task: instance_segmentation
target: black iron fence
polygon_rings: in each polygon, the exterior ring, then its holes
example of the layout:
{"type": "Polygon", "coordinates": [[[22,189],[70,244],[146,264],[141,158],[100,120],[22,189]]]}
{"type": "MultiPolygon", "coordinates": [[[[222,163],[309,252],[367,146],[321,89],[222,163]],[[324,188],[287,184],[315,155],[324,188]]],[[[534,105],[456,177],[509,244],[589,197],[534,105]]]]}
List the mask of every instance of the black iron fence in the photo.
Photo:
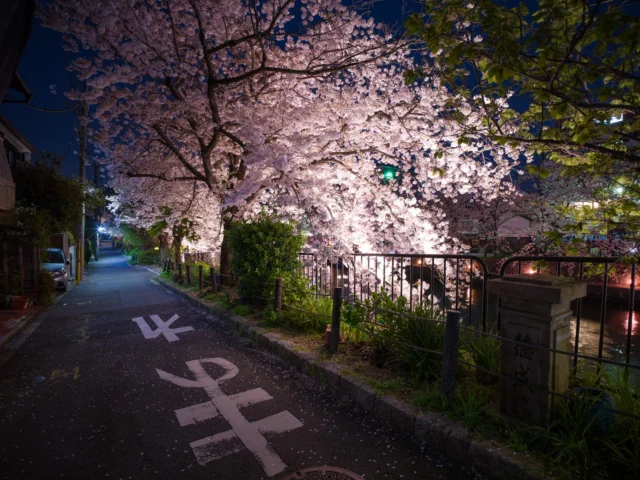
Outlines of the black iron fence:
{"type": "Polygon", "coordinates": [[[629,366],[638,369],[640,365],[632,365],[633,328],[637,326],[635,316],[636,260],[624,261],[619,258],[605,257],[554,257],[520,256],[507,259],[501,267],[500,276],[507,274],[538,273],[571,277],[579,281],[589,281],[588,298],[573,302],[573,362],[575,366],[580,358],[618,365],[629,366]],[[616,309],[620,313],[619,303],[626,304],[626,321],[622,326],[622,330],[615,333],[624,335],[624,344],[622,350],[614,345],[610,349],[618,357],[622,356],[624,361],[614,361],[604,358],[604,349],[605,339],[614,335],[613,326],[607,324],[608,319],[614,321],[613,316],[609,315],[612,301],[616,303],[616,309]],[[588,340],[592,344],[597,338],[597,355],[585,355],[580,353],[581,340],[585,302],[589,302],[592,310],[597,310],[597,319],[590,318],[590,324],[597,324],[597,332],[590,331],[588,340]]]}
{"type": "Polygon", "coordinates": [[[401,296],[406,298],[410,307],[428,305],[440,307],[444,311],[449,308],[461,311],[466,324],[479,324],[486,331],[489,308],[486,283],[489,278],[489,272],[486,264],[482,259],[472,255],[404,254],[380,254],[358,253],[331,260],[321,260],[312,254],[302,253],[300,256],[302,273],[308,280],[309,287],[317,293],[332,294],[334,287],[342,288],[343,297],[349,300],[363,301],[383,288],[389,292],[393,300],[401,296]]]}

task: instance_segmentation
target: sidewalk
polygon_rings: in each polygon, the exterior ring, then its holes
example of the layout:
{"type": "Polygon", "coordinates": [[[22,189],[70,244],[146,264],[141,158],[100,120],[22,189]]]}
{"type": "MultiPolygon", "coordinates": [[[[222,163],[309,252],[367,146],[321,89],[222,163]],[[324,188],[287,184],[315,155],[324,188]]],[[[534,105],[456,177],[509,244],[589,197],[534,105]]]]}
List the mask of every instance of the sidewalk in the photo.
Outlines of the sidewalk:
{"type": "Polygon", "coordinates": [[[1,347],[10,340],[28,323],[31,318],[37,314],[40,310],[40,306],[30,306],[29,308],[22,310],[0,310],[0,347],[1,347]]]}

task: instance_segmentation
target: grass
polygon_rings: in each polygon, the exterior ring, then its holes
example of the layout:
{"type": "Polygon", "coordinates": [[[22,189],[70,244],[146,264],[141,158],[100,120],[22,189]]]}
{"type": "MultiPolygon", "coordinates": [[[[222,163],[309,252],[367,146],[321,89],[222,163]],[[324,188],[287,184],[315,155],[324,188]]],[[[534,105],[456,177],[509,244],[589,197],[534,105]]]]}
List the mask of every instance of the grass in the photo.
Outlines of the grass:
{"type": "MultiPolygon", "coordinates": [[[[499,339],[484,334],[480,331],[475,331],[466,329],[461,331],[461,335],[460,348],[462,353],[467,355],[472,360],[474,365],[479,368],[476,371],[476,377],[479,383],[484,384],[496,383],[498,377],[486,372],[486,371],[498,373],[500,368],[501,344],[499,339]]],[[[497,333],[492,331],[491,334],[495,335],[497,333]]]]}
{"type": "Polygon", "coordinates": [[[285,303],[279,316],[272,314],[263,317],[265,326],[271,326],[284,327],[303,332],[316,332],[320,333],[325,331],[327,325],[331,323],[331,318],[333,303],[331,299],[326,297],[309,295],[304,294],[293,298],[285,298],[285,303]]]}
{"type": "Polygon", "coordinates": [[[398,393],[402,389],[404,388],[404,382],[400,379],[378,380],[372,379],[368,379],[367,383],[373,387],[374,391],[377,395],[390,395],[398,393]]]}

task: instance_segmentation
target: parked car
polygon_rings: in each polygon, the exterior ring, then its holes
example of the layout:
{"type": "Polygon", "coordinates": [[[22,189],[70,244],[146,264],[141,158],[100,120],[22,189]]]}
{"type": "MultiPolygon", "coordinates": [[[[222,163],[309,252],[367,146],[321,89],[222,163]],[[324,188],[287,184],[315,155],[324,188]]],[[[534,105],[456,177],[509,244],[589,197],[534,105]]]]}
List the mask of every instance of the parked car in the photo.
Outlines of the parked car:
{"type": "Polygon", "coordinates": [[[70,265],[70,261],[65,258],[64,252],[62,249],[48,248],[43,251],[43,268],[49,271],[52,275],[56,284],[56,288],[63,291],[67,289],[69,279],[67,265],[70,265]]]}

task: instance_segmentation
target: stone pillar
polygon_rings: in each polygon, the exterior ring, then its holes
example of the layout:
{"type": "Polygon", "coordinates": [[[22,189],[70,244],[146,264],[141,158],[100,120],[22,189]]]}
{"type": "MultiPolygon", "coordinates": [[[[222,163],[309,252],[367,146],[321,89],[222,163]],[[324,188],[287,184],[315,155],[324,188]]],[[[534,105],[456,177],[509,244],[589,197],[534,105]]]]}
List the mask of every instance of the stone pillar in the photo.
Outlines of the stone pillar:
{"type": "Polygon", "coordinates": [[[530,423],[547,424],[553,411],[554,396],[547,392],[565,393],[568,388],[571,356],[552,352],[534,347],[535,345],[570,352],[570,301],[586,296],[587,285],[568,278],[542,274],[505,275],[505,277],[488,282],[488,292],[500,296],[500,336],[521,342],[502,341],[501,354],[501,367],[500,406],[502,414],[530,423]]]}

